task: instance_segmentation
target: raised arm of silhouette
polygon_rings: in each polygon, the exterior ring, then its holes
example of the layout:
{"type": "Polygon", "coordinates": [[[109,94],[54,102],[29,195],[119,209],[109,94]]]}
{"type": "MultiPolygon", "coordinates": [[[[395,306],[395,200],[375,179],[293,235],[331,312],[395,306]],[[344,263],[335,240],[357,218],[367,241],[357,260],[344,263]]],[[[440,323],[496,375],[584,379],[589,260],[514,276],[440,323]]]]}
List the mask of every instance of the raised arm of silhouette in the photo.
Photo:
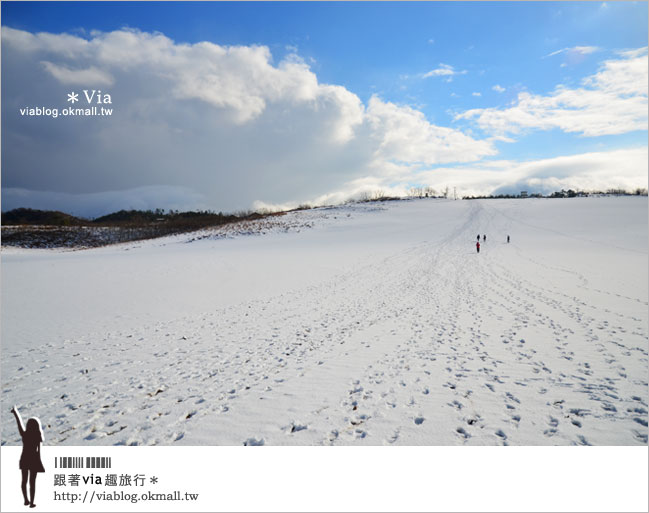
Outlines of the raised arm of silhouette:
{"type": "Polygon", "coordinates": [[[19,432],[22,438],[25,432],[22,421],[20,415],[15,406],[11,409],[11,413],[13,413],[16,420],[19,432]]]}
{"type": "Polygon", "coordinates": [[[26,427],[23,427],[22,420],[17,408],[14,406],[11,411],[15,418],[17,423],[18,429],[22,439],[23,445],[20,461],[20,467],[22,474],[21,489],[24,499],[24,504],[28,505],[32,508],[36,506],[34,502],[36,487],[36,479],[37,473],[45,471],[41,460],[40,451],[40,446],[43,441],[43,436],[40,421],[36,418],[32,418],[28,419],[26,427]],[[27,483],[28,479],[30,486],[30,495],[28,501],[27,490],[27,483]]]}

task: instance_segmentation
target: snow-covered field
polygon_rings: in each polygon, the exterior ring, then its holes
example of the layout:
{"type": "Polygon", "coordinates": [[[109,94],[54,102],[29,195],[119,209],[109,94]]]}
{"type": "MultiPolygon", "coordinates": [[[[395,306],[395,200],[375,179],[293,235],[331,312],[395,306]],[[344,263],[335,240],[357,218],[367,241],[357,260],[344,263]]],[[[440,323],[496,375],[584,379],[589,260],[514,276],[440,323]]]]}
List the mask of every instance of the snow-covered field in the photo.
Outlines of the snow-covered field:
{"type": "MultiPolygon", "coordinates": [[[[647,443],[648,357],[648,205],[644,197],[464,201],[422,200],[364,204],[289,213],[271,225],[229,233],[214,231],[81,251],[2,249],[2,408],[6,413],[14,402],[43,423],[47,444],[316,445],[320,444],[409,445],[638,445],[647,443]],[[476,234],[488,235],[479,255],[475,249],[476,234]]],[[[21,443],[12,417],[2,416],[2,444],[21,443]]]]}

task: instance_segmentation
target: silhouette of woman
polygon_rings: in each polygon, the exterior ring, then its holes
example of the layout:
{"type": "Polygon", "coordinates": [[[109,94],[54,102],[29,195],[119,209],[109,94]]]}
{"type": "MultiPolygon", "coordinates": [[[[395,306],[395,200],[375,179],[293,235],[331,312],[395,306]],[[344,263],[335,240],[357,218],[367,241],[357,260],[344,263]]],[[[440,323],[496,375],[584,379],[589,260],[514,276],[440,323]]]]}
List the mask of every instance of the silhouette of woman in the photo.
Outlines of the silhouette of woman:
{"type": "Polygon", "coordinates": [[[43,441],[43,436],[40,421],[36,418],[31,418],[27,420],[26,430],[23,426],[21,417],[15,405],[10,412],[14,414],[23,443],[23,448],[20,460],[20,468],[22,472],[22,477],[21,488],[24,499],[24,503],[34,509],[35,505],[34,501],[36,488],[36,480],[37,472],[45,472],[40,455],[40,445],[43,441]],[[28,478],[30,485],[30,501],[27,497],[27,482],[28,478]]]}

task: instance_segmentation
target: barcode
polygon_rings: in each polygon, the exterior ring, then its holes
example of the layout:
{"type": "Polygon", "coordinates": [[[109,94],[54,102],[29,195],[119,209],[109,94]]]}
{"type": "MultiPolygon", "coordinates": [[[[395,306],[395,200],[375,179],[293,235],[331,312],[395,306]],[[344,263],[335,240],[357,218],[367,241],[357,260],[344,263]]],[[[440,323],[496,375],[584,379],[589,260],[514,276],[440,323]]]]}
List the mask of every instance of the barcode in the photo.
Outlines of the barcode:
{"type": "Polygon", "coordinates": [[[111,468],[111,457],[55,457],[55,468],[111,468]]]}

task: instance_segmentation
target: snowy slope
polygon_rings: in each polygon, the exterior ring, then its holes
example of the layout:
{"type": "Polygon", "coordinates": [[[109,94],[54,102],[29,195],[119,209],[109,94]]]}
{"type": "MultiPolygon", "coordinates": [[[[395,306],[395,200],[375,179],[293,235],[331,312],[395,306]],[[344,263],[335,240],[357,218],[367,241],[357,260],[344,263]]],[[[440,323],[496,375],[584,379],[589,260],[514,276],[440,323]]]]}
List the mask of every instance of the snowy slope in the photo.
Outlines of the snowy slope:
{"type": "MultiPolygon", "coordinates": [[[[76,252],[2,249],[2,408],[16,403],[43,421],[47,444],[180,444],[234,445],[247,444],[564,445],[573,444],[628,445],[647,444],[648,257],[646,197],[465,201],[422,200],[350,206],[291,213],[261,235],[206,233],[76,252]],[[474,248],[478,233],[488,235],[479,255],[474,248]]],[[[3,416],[2,443],[20,443],[11,417],[3,416]]]]}

